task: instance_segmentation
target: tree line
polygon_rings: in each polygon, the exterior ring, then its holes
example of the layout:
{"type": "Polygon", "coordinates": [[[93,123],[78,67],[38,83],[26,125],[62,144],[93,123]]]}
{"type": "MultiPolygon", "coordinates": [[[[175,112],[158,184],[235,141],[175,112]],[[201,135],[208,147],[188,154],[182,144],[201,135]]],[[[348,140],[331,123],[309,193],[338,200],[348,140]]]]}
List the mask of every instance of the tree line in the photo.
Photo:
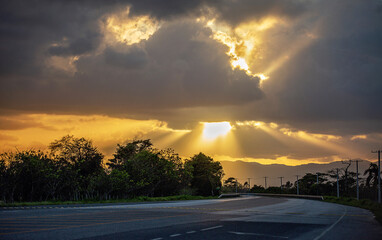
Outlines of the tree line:
{"type": "MultiPolygon", "coordinates": [[[[266,188],[259,185],[249,186],[248,181],[243,184],[236,181],[235,177],[230,177],[223,182],[222,192],[236,192],[234,191],[242,192],[269,193],[297,194],[297,185],[299,188],[299,194],[308,195],[314,195],[337,196],[337,169],[332,169],[327,172],[307,173],[299,179],[297,184],[297,180],[293,182],[287,181],[282,186],[276,187],[274,186],[266,188]]],[[[378,166],[374,163],[370,163],[369,168],[364,171],[364,173],[359,173],[359,194],[360,198],[375,200],[377,200],[378,172],[378,166]]],[[[343,197],[356,197],[356,181],[357,175],[355,172],[349,171],[347,167],[338,169],[338,181],[340,196],[343,197]]]]}
{"type": "Polygon", "coordinates": [[[171,149],[157,150],[149,140],[136,140],[117,145],[113,158],[106,161],[104,156],[93,144],[91,140],[67,135],[50,143],[48,151],[32,150],[0,153],[0,197],[3,202],[25,201],[70,200],[83,200],[87,199],[102,200],[128,198],[140,196],[147,196],[151,197],[176,195],[180,194],[209,196],[219,194],[221,189],[221,180],[224,174],[221,164],[201,152],[188,159],[183,159],[171,149]]]}

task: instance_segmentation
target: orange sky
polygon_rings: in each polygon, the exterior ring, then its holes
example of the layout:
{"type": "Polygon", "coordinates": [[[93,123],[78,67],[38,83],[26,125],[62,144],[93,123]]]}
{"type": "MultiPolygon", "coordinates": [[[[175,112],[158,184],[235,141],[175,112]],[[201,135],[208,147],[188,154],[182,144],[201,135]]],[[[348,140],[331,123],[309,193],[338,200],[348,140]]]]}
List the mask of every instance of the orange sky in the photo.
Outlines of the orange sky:
{"type": "Polygon", "coordinates": [[[340,136],[317,134],[312,134],[302,131],[295,131],[279,126],[275,123],[268,123],[252,121],[240,122],[201,122],[191,129],[172,129],[164,122],[156,120],[138,120],[115,118],[98,115],[85,116],[75,115],[29,114],[1,118],[3,123],[8,122],[8,130],[2,130],[0,136],[0,151],[10,151],[26,149],[41,149],[46,150],[49,143],[67,134],[91,139],[94,143],[108,158],[112,156],[117,144],[121,144],[134,139],[152,139],[155,146],[160,149],[167,148],[173,148],[184,157],[189,157],[199,152],[203,152],[212,156],[217,160],[233,160],[254,161],[264,164],[272,164],[276,163],[290,165],[296,165],[310,163],[323,163],[340,160],[349,156],[355,156],[363,158],[371,156],[355,149],[349,149],[346,145],[350,142],[354,142],[367,140],[367,135],[349,136],[347,140],[340,136]],[[309,154],[313,155],[317,152],[322,151],[332,152],[333,156],[297,158],[279,155],[268,157],[276,148],[282,146],[292,149],[302,146],[309,148],[309,154]],[[259,148],[265,148],[265,157],[256,157],[256,149],[252,152],[245,149],[246,145],[241,145],[238,138],[247,139],[257,144],[262,141],[274,141],[275,146],[264,144],[259,148]],[[242,135],[252,133],[252,139],[242,135]]]}

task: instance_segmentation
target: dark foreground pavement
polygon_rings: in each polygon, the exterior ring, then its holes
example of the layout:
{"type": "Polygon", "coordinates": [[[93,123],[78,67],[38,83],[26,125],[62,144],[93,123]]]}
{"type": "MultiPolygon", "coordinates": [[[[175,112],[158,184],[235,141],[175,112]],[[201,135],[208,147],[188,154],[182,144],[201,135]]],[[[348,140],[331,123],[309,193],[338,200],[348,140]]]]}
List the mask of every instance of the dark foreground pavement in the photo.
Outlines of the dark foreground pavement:
{"type": "Polygon", "coordinates": [[[357,208],[317,201],[300,199],[286,199],[263,197],[247,197],[232,199],[187,201],[156,203],[126,204],[107,204],[103,205],[40,207],[21,209],[0,209],[0,239],[153,239],[157,240],[166,239],[316,239],[382,239],[382,227],[375,221],[373,216],[369,211],[357,208]]]}

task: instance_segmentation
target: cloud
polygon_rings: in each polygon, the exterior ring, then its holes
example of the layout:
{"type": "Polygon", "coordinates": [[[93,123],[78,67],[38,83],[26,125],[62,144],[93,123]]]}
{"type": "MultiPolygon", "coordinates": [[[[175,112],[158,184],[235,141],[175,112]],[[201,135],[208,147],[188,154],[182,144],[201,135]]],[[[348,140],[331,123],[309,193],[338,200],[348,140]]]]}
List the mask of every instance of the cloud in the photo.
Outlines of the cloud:
{"type": "Polygon", "coordinates": [[[193,12],[197,12],[199,8],[206,4],[211,3],[215,3],[219,1],[214,0],[210,1],[204,0],[195,0],[191,1],[187,0],[166,0],[162,1],[150,0],[133,0],[130,1],[132,13],[138,15],[144,15],[148,14],[160,19],[165,18],[170,18],[178,16],[182,16],[187,15],[193,12]]]}
{"type": "Polygon", "coordinates": [[[381,2],[376,0],[318,1],[277,0],[207,1],[170,0],[166,1],[15,1],[1,2],[0,45],[0,111],[81,114],[102,114],[143,119],[156,119],[168,121],[170,125],[183,128],[201,121],[235,121],[254,120],[284,124],[307,132],[346,135],[360,135],[380,132],[382,125],[382,112],[378,111],[381,100],[382,54],[382,12],[381,2]],[[195,20],[205,14],[228,25],[229,31],[242,24],[259,23],[268,19],[277,19],[271,27],[253,33],[254,46],[247,62],[252,73],[266,73],[270,77],[259,87],[259,77],[249,76],[244,70],[232,69],[226,46],[212,38],[212,29],[195,20]],[[134,41],[115,36],[123,27],[113,32],[106,28],[110,16],[122,17],[118,24],[129,23],[128,27],[134,27],[133,20],[143,18],[138,30],[133,28],[129,33],[135,37],[134,41]],[[145,23],[152,23],[151,29],[144,29],[145,23]]]}
{"type": "MultiPolygon", "coordinates": [[[[17,84],[7,83],[3,90],[5,98],[9,103],[6,107],[22,110],[31,110],[45,112],[83,112],[105,114],[116,114],[121,113],[133,115],[143,112],[161,109],[174,109],[188,107],[237,105],[259,100],[262,96],[258,78],[249,76],[243,70],[232,70],[226,53],[226,47],[210,38],[211,31],[195,21],[183,20],[172,23],[165,23],[149,40],[128,46],[121,43],[105,48],[101,53],[84,55],[74,63],[77,70],[74,76],[63,76],[51,71],[45,75],[40,75],[38,79],[31,77],[27,79],[15,78],[17,84]]],[[[150,118],[146,113],[145,117],[150,118]]]]}
{"type": "Polygon", "coordinates": [[[94,50],[98,47],[99,41],[100,41],[99,36],[97,33],[86,33],[85,36],[74,39],[69,43],[65,43],[65,40],[63,45],[57,44],[56,44],[48,49],[49,54],[59,56],[63,56],[80,55],[85,54],[94,50]]]}
{"type": "Polygon", "coordinates": [[[14,116],[12,117],[0,117],[0,130],[8,130],[6,131],[13,130],[21,130],[31,128],[38,128],[48,130],[55,130],[55,128],[51,126],[47,126],[40,122],[30,117],[26,117],[14,116]]]}
{"type": "Polygon", "coordinates": [[[222,1],[215,1],[209,2],[209,6],[213,7],[219,16],[220,20],[227,22],[231,25],[235,26],[241,23],[246,22],[253,20],[260,20],[265,17],[270,16],[274,16],[282,18],[294,18],[304,13],[308,5],[310,5],[309,1],[289,0],[243,0],[239,1],[229,0],[224,0],[222,1]]]}
{"type": "Polygon", "coordinates": [[[1,54],[0,61],[0,74],[3,78],[13,74],[22,75],[36,75],[41,73],[46,53],[57,54],[62,55],[87,53],[95,48],[97,44],[97,34],[99,31],[98,19],[106,13],[116,8],[119,4],[112,4],[100,1],[77,2],[71,1],[20,1],[17,0],[13,1],[2,1],[0,7],[1,20],[0,31],[1,54]],[[62,44],[64,41],[68,46],[59,46],[53,47],[52,44],[62,44]],[[102,11],[98,10],[102,7],[102,11]]]}
{"type": "Polygon", "coordinates": [[[147,63],[148,59],[147,60],[147,55],[143,50],[143,49],[132,47],[133,48],[128,48],[127,51],[122,53],[115,50],[111,48],[107,48],[104,52],[103,56],[106,64],[126,69],[138,69],[142,67],[147,63]]]}
{"type": "Polygon", "coordinates": [[[0,132],[0,141],[8,142],[17,141],[18,139],[17,137],[9,136],[11,135],[1,134],[0,132]]]}
{"type": "Polygon", "coordinates": [[[263,89],[266,97],[261,101],[255,103],[245,112],[239,112],[236,118],[251,119],[260,119],[288,124],[293,127],[311,132],[339,134],[355,134],[369,133],[380,130],[382,126],[382,112],[377,110],[382,99],[381,91],[382,87],[382,71],[380,67],[382,63],[382,14],[381,1],[317,1],[306,9],[306,13],[290,24],[280,24],[264,33],[262,46],[262,60],[253,63],[252,67],[269,75],[270,79],[264,82],[263,89]]]}

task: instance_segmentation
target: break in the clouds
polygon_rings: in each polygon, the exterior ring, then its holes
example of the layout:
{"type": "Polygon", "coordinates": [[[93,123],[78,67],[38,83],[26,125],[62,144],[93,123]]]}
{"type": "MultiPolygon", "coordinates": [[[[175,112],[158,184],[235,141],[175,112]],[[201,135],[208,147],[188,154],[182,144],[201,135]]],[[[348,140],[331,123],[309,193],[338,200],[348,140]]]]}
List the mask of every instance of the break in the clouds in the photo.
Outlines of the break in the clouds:
{"type": "MultiPolygon", "coordinates": [[[[303,131],[317,138],[318,134],[339,136],[347,140],[341,143],[365,149],[379,140],[382,127],[382,113],[379,105],[382,101],[382,3],[378,0],[320,0],[316,1],[286,0],[209,0],[73,1],[0,1],[0,113],[3,117],[1,129],[11,130],[43,126],[23,119],[9,119],[8,114],[70,114],[85,115],[96,114],[145,120],[152,119],[167,122],[168,126],[179,129],[191,129],[204,121],[230,121],[233,125],[237,122],[254,121],[284,125],[293,132],[303,131]]],[[[290,156],[300,159],[314,155],[322,157],[335,155],[338,149],[307,147],[307,141],[277,141],[262,132],[246,129],[237,125],[235,130],[242,149],[242,157],[265,157],[290,156]],[[268,143],[256,148],[250,147],[253,142],[260,143],[261,139],[268,143]],[[277,152],[270,146],[279,146],[277,152]],[[254,140],[249,132],[258,136],[254,140]]]]}

